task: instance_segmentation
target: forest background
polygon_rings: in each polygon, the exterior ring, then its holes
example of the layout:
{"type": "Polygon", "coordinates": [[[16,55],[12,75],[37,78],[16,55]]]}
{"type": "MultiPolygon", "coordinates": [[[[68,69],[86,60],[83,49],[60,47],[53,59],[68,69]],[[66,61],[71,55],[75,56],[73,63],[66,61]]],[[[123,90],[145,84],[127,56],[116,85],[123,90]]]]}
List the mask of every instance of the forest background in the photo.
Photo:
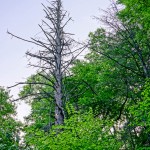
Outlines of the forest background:
{"type": "Polygon", "coordinates": [[[103,24],[94,31],[89,33],[89,38],[85,41],[74,40],[69,32],[65,28],[71,20],[67,13],[63,8],[62,0],[55,0],[57,1],[48,2],[48,6],[43,5],[44,11],[46,16],[45,18],[49,24],[43,20],[39,26],[44,36],[39,37],[39,34],[30,39],[18,36],[8,30],[7,33],[13,38],[35,45],[34,49],[29,50],[25,53],[30,58],[35,58],[33,62],[28,59],[29,66],[39,68],[24,81],[21,81],[9,88],[10,90],[19,85],[24,85],[20,90],[18,99],[13,99],[10,95],[8,89],[1,88],[0,97],[1,103],[0,107],[1,111],[0,116],[1,123],[0,138],[0,148],[3,149],[53,149],[99,149],[97,150],[106,149],[150,149],[150,117],[149,113],[150,99],[150,48],[149,41],[150,5],[149,1],[143,0],[119,0],[116,2],[112,2],[108,9],[103,10],[103,15],[94,18],[103,24]],[[14,119],[16,106],[17,101],[23,101],[31,106],[31,112],[25,119],[24,124],[14,119]],[[77,58],[88,48],[86,55],[81,59],[77,58]],[[20,133],[25,133],[22,138],[20,133]]]}

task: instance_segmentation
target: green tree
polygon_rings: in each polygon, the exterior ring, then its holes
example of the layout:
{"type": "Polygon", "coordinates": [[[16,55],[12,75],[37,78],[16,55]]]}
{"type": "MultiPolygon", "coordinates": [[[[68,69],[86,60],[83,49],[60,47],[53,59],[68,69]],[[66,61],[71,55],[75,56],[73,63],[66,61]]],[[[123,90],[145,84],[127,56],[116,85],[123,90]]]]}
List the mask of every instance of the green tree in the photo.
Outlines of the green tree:
{"type": "Polygon", "coordinates": [[[150,49],[149,41],[150,29],[150,1],[146,0],[118,0],[118,3],[122,4],[126,7],[118,13],[117,14],[119,18],[127,29],[126,32],[129,36],[128,36],[133,48],[135,54],[136,52],[139,60],[137,63],[139,62],[140,63],[139,67],[143,68],[143,71],[146,77],[150,77],[150,62],[148,61],[150,57],[149,49],[150,49]]]}
{"type": "MultiPolygon", "coordinates": [[[[135,149],[140,142],[146,138],[144,136],[139,138],[137,129],[138,125],[130,126],[134,121],[134,117],[129,110],[130,108],[138,106],[137,103],[141,102],[143,99],[141,95],[145,82],[145,78],[149,78],[150,72],[150,66],[149,57],[150,59],[149,35],[148,20],[145,19],[148,9],[142,11],[143,14],[139,15],[140,11],[137,9],[143,7],[144,4],[139,3],[142,1],[138,1],[136,4],[134,0],[127,1],[125,0],[119,2],[126,5],[125,9],[119,11],[115,3],[112,4],[112,8],[104,12],[107,14],[98,20],[102,21],[106,25],[107,29],[99,29],[94,33],[90,34],[90,46],[92,53],[96,53],[98,59],[106,62],[107,58],[109,63],[111,72],[117,80],[107,80],[109,81],[108,85],[113,83],[111,88],[109,85],[110,90],[115,89],[116,91],[114,95],[113,94],[114,98],[117,102],[116,103],[120,102],[121,105],[116,108],[112,106],[112,110],[116,111],[119,117],[116,119],[121,119],[125,120],[124,125],[122,132],[122,139],[125,143],[125,147],[131,149],[135,149]],[[114,83],[111,81],[115,81],[114,83]]],[[[147,2],[144,6],[146,7],[147,2]]],[[[104,68],[104,72],[106,71],[104,68]]],[[[145,136],[148,137],[148,135],[145,136]]]]}
{"type": "Polygon", "coordinates": [[[30,148],[28,147],[39,144],[37,143],[31,144],[34,139],[36,142],[37,137],[36,136],[36,132],[40,130],[45,132],[48,133],[55,121],[55,116],[54,118],[55,111],[54,113],[55,108],[54,101],[53,97],[50,96],[53,95],[53,88],[50,86],[48,86],[52,84],[50,82],[41,75],[45,73],[36,73],[35,75],[31,75],[27,80],[26,82],[27,84],[22,87],[24,88],[20,91],[19,96],[20,98],[18,99],[23,99],[25,102],[26,103],[31,106],[31,110],[30,114],[26,117],[25,118],[24,130],[25,134],[24,139],[24,147],[30,148]],[[43,84],[32,84],[34,83],[45,83],[43,84]]]}
{"type": "Polygon", "coordinates": [[[15,106],[14,105],[11,101],[9,96],[9,92],[3,88],[1,86],[0,89],[0,149],[3,150],[19,150],[19,143],[20,137],[19,139],[20,130],[20,126],[21,124],[14,119],[15,114],[16,114],[15,110],[15,106]]]}

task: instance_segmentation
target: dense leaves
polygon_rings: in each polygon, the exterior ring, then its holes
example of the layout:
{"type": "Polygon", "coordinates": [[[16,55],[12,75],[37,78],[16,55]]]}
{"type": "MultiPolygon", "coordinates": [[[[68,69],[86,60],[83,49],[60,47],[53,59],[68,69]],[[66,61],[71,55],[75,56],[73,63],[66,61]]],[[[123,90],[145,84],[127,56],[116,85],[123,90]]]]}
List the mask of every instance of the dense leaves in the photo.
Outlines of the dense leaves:
{"type": "Polygon", "coordinates": [[[3,150],[9,149],[10,150],[15,150],[19,149],[19,139],[20,141],[19,134],[19,128],[21,124],[16,121],[15,121],[14,117],[15,113],[15,108],[14,104],[11,103],[10,99],[9,94],[4,88],[0,87],[0,149],[3,150]]]}
{"type": "Polygon", "coordinates": [[[137,146],[140,147],[145,146],[149,146],[150,144],[150,122],[149,124],[150,118],[150,114],[149,116],[150,110],[149,111],[150,105],[150,80],[148,79],[145,84],[142,94],[143,100],[139,102],[135,105],[130,108],[130,111],[133,117],[133,120],[130,125],[132,126],[136,126],[136,129],[138,133],[138,136],[136,140],[137,140],[137,146]]]}
{"type": "Polygon", "coordinates": [[[113,122],[111,122],[106,120],[102,120],[99,118],[94,118],[93,113],[91,109],[87,112],[83,113],[78,112],[80,111],[75,111],[72,105],[68,105],[68,113],[71,113],[71,117],[65,121],[64,125],[52,127],[54,128],[48,133],[46,133],[40,130],[36,130],[35,135],[33,135],[37,138],[29,138],[29,145],[34,145],[34,149],[38,149],[43,150],[47,149],[56,150],[60,149],[64,150],[68,150],[73,149],[71,150],[82,149],[89,150],[110,149],[118,149],[123,143],[117,139],[114,138],[114,134],[112,133],[110,129],[113,122]],[[106,124],[106,126],[103,125],[106,124]]]}

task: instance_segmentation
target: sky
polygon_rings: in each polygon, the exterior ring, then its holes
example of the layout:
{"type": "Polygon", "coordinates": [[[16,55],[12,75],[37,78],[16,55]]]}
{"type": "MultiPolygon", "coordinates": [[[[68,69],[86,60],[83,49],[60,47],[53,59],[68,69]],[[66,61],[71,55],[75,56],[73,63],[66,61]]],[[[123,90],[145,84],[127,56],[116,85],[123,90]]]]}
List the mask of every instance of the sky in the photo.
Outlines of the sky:
{"type": "MultiPolygon", "coordinates": [[[[43,19],[45,15],[43,11],[42,3],[46,5],[48,4],[46,0],[1,0],[0,3],[0,71],[0,86],[7,87],[14,85],[15,83],[25,81],[31,74],[35,73],[35,69],[28,67],[28,62],[25,53],[27,50],[31,50],[36,47],[30,43],[27,43],[14,38],[7,34],[7,31],[24,38],[29,39],[41,31],[40,30],[37,24],[41,24],[41,19],[43,19]]],[[[102,12],[98,9],[104,9],[108,8],[110,4],[110,0],[63,0],[64,9],[68,11],[73,20],[68,26],[67,29],[69,32],[75,34],[75,38],[82,41],[87,40],[89,32],[95,31],[100,25],[94,18],[94,16],[100,16],[102,12]]],[[[22,120],[24,115],[27,115],[29,112],[29,107],[22,102],[17,109],[18,113],[18,119],[22,120]]],[[[22,86],[19,86],[11,89],[11,94],[16,98],[18,93],[22,86]]]]}

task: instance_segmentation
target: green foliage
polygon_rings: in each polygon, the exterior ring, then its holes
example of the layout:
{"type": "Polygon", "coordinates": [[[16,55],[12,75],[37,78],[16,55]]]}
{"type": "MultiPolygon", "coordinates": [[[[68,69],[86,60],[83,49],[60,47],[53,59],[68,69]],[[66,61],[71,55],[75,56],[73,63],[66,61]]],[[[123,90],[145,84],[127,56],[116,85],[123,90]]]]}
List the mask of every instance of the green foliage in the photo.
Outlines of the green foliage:
{"type": "MultiPolygon", "coordinates": [[[[122,88],[120,82],[120,87],[116,84],[120,81],[116,78],[117,74],[117,70],[115,69],[116,68],[112,69],[109,61],[103,58],[101,59],[97,58],[96,54],[88,54],[88,61],[78,62],[75,65],[72,69],[73,75],[70,79],[74,83],[78,83],[78,85],[76,88],[76,93],[71,93],[70,100],[74,106],[78,105],[78,108],[89,109],[87,108],[92,107],[93,110],[95,115],[100,114],[106,117],[110,116],[111,117],[116,116],[118,109],[121,104],[121,101],[118,101],[114,98],[122,88]],[[80,95],[76,96],[78,92],[79,94],[80,95]]],[[[72,87],[68,85],[68,89],[71,89],[72,87]]]]}
{"type": "Polygon", "coordinates": [[[144,89],[142,93],[143,100],[139,102],[135,105],[131,107],[130,106],[130,110],[133,120],[131,123],[131,126],[136,126],[139,133],[139,135],[136,140],[137,140],[138,145],[139,147],[144,146],[150,146],[150,137],[149,139],[150,133],[150,109],[149,111],[150,105],[150,80],[148,79],[147,79],[145,84],[144,89]]]}
{"type": "Polygon", "coordinates": [[[69,104],[68,109],[70,110],[67,112],[72,114],[70,118],[66,120],[65,121],[64,125],[60,126],[54,126],[52,130],[51,129],[49,134],[45,133],[41,131],[36,131],[34,140],[29,140],[31,145],[34,145],[34,149],[38,149],[43,150],[47,149],[54,150],[77,150],[75,149],[84,150],[99,150],[110,149],[114,150],[119,149],[120,146],[121,148],[122,142],[117,139],[115,139],[115,137],[113,133],[111,133],[110,129],[113,123],[113,122],[106,120],[105,121],[100,119],[101,118],[94,118],[92,109],[91,108],[88,112],[82,113],[78,112],[80,111],[75,111],[69,104]],[[69,108],[71,107],[72,109],[69,108]]]}
{"type": "Polygon", "coordinates": [[[125,5],[125,8],[117,13],[117,14],[123,25],[123,28],[125,28],[125,33],[128,40],[128,43],[126,43],[126,46],[130,44],[132,45],[131,49],[133,54],[135,58],[132,58],[132,60],[137,59],[136,61],[138,65],[139,63],[140,72],[142,72],[142,68],[145,64],[146,71],[147,69],[146,77],[150,77],[150,69],[149,54],[150,48],[149,44],[150,40],[149,41],[150,31],[150,1],[148,0],[120,0],[119,2],[124,5],[125,5]]]}
{"type": "Polygon", "coordinates": [[[148,0],[118,0],[119,3],[125,5],[125,9],[123,9],[123,10],[119,12],[120,18],[125,21],[129,21],[131,23],[135,23],[135,22],[140,24],[141,25],[143,26],[141,27],[147,28],[149,31],[148,25],[149,27],[150,19],[150,1],[148,0]]]}
{"type": "MultiPolygon", "coordinates": [[[[149,140],[150,134],[150,123],[149,125],[150,119],[149,115],[150,97],[149,95],[150,91],[149,85],[150,69],[149,55],[150,53],[149,41],[150,29],[150,1],[148,0],[118,0],[119,3],[124,5],[125,6],[123,10],[122,10],[117,14],[119,18],[123,23],[123,24],[127,25],[130,33],[131,39],[130,41],[135,45],[135,53],[138,52],[136,58],[140,58],[135,61],[139,64],[139,68],[143,68],[143,67],[145,63],[145,67],[147,70],[146,77],[147,77],[146,82],[145,84],[145,79],[143,79],[143,84],[140,85],[135,88],[135,91],[140,91],[141,96],[140,101],[138,101],[134,104],[129,107],[130,121],[130,125],[134,130],[134,134],[137,136],[134,136],[135,145],[139,148],[144,147],[150,147],[150,138],[149,140]],[[139,60],[142,58],[142,61],[139,60]]],[[[137,85],[138,79],[134,77],[135,81],[137,85]]],[[[140,97],[139,94],[138,97],[140,97]]]]}
{"type": "Polygon", "coordinates": [[[10,99],[9,94],[4,88],[0,87],[0,149],[3,150],[15,150],[19,149],[19,129],[21,124],[14,119],[15,111],[15,106],[11,103],[10,99]]]}
{"type": "Polygon", "coordinates": [[[136,106],[131,109],[134,113],[135,117],[135,123],[139,123],[136,125],[141,126],[150,126],[149,122],[150,120],[149,108],[150,106],[150,80],[147,80],[145,85],[144,88],[143,93],[142,91],[143,100],[139,102],[138,103],[136,106]]]}
{"type": "Polygon", "coordinates": [[[53,92],[53,91],[50,85],[52,84],[50,83],[38,73],[34,74],[36,75],[33,75],[27,79],[27,83],[23,88],[19,95],[25,102],[31,106],[31,111],[29,115],[25,118],[24,133],[25,131],[24,141],[24,145],[28,148],[32,141],[36,140],[38,132],[44,131],[47,132],[50,130],[51,126],[51,125],[54,121],[54,104],[53,100],[51,96],[53,92]],[[39,83],[46,83],[44,84],[29,84],[34,82],[39,83]]]}

